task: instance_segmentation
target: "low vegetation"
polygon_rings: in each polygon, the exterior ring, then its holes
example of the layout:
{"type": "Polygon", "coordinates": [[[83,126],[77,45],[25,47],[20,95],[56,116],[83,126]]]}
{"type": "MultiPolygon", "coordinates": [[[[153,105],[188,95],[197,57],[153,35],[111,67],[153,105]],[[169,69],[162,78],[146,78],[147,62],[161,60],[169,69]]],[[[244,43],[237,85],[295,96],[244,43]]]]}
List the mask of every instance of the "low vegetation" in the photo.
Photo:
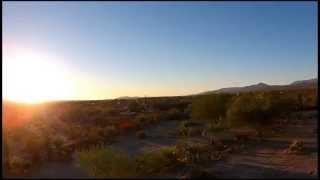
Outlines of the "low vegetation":
{"type": "Polygon", "coordinates": [[[256,127],[267,124],[271,124],[273,119],[274,118],[292,111],[294,107],[295,103],[293,99],[282,97],[276,95],[261,93],[255,94],[244,94],[239,96],[235,98],[227,112],[227,118],[231,126],[237,126],[246,125],[256,127]]]}
{"type": "Polygon", "coordinates": [[[167,172],[176,167],[178,162],[175,158],[174,155],[174,148],[170,147],[171,148],[163,148],[159,150],[154,151],[146,152],[137,156],[136,159],[137,167],[137,171],[141,176],[158,174],[167,172]]]}
{"type": "Polygon", "coordinates": [[[124,152],[117,150],[97,146],[86,150],[78,151],[76,154],[77,163],[91,175],[94,177],[103,178],[122,178],[135,177],[137,176],[136,171],[136,166],[134,160],[129,157],[129,155],[124,152]]]}
{"type": "MultiPolygon", "coordinates": [[[[216,150],[209,146],[181,144],[157,151],[147,152],[133,158],[128,156],[125,152],[119,152],[109,148],[103,148],[95,145],[111,142],[120,134],[129,132],[141,139],[146,137],[144,129],[163,121],[180,120],[178,131],[179,135],[186,138],[200,135],[204,132],[214,134],[230,129],[248,125],[258,130],[263,129],[274,122],[279,117],[283,118],[282,124],[286,124],[292,119],[299,119],[299,111],[316,107],[316,97],[313,91],[301,90],[299,91],[277,92],[263,92],[232,94],[217,94],[183,98],[153,98],[141,100],[127,100],[104,102],[69,102],[47,106],[49,114],[45,119],[38,115],[31,116],[34,121],[5,133],[5,163],[6,167],[16,173],[20,173],[45,161],[68,159],[75,150],[79,150],[77,157],[81,166],[96,177],[135,177],[165,172],[181,166],[188,166],[192,164],[201,164],[209,160],[217,160],[222,158],[216,150]],[[294,114],[294,117],[288,116],[294,114]]],[[[290,151],[300,151],[301,145],[295,142],[290,151]]]]}
{"type": "Polygon", "coordinates": [[[130,158],[127,153],[107,147],[97,146],[90,149],[77,152],[76,156],[78,164],[94,177],[105,178],[113,178],[118,177],[122,178],[131,177],[142,177],[170,172],[172,170],[179,167],[191,167],[204,165],[211,160],[220,160],[222,157],[221,153],[215,151],[208,145],[202,145],[198,144],[194,145],[190,145],[185,143],[180,143],[175,146],[163,148],[156,150],[142,153],[130,158]]]}
{"type": "Polygon", "coordinates": [[[192,104],[192,113],[191,115],[192,119],[199,120],[212,121],[210,122],[216,123],[224,118],[225,118],[227,110],[229,106],[232,95],[228,94],[214,94],[212,95],[207,95],[196,98],[192,104]]]}

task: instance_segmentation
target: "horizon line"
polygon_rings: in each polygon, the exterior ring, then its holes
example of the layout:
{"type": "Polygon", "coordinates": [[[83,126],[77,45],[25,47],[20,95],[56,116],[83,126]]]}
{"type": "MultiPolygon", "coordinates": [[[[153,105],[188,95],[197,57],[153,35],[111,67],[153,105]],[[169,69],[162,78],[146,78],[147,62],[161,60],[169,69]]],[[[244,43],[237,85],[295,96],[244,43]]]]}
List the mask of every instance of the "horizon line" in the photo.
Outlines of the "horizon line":
{"type": "MultiPolygon", "coordinates": [[[[120,96],[112,98],[98,99],[65,99],[49,100],[45,100],[38,102],[29,102],[12,100],[4,98],[2,99],[4,103],[5,102],[9,102],[13,103],[26,104],[33,105],[47,103],[61,102],[72,101],[97,101],[116,100],[121,100],[122,97],[135,98],[157,98],[174,97],[178,97],[191,96],[206,92],[215,91],[226,88],[239,88],[249,86],[247,85],[243,86],[235,86],[225,87],[217,89],[211,90],[207,90],[196,93],[184,95],[170,95],[164,96],[166,95],[160,96],[145,96],[147,95],[139,96],[129,96],[123,95],[125,96],[120,96]]],[[[297,80],[292,82],[288,84],[280,84],[280,86],[284,86],[292,84],[293,82],[300,81],[304,81],[316,79],[317,81],[318,77],[313,77],[315,78],[311,78],[302,80],[297,80]]],[[[270,86],[278,86],[274,84],[269,84],[262,82],[258,82],[250,85],[255,85],[261,83],[263,83],[270,86]]]]}

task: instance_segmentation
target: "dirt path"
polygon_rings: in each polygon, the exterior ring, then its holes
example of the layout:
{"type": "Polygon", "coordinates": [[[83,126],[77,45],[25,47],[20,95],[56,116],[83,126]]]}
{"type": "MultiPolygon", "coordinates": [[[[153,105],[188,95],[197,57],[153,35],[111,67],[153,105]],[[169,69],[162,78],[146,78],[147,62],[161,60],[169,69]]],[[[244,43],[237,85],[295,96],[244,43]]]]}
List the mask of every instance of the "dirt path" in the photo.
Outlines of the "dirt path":
{"type": "Polygon", "coordinates": [[[225,178],[317,178],[317,133],[315,129],[317,126],[317,118],[313,117],[312,119],[306,118],[302,118],[302,120],[290,120],[294,123],[291,123],[285,128],[283,133],[278,134],[273,137],[267,138],[261,143],[249,146],[245,152],[234,154],[232,154],[225,162],[216,162],[210,170],[216,173],[218,177],[225,178]],[[287,154],[283,152],[294,139],[301,140],[305,143],[305,154],[287,154]],[[311,171],[315,171],[312,174],[311,171]]]}
{"type": "Polygon", "coordinates": [[[144,139],[140,139],[135,136],[135,134],[120,136],[117,138],[116,142],[111,145],[111,147],[120,149],[125,151],[132,155],[153,149],[169,146],[176,144],[177,140],[176,138],[172,138],[168,137],[168,134],[175,131],[179,124],[179,121],[163,121],[156,125],[156,126],[145,128],[146,138],[144,139]]]}

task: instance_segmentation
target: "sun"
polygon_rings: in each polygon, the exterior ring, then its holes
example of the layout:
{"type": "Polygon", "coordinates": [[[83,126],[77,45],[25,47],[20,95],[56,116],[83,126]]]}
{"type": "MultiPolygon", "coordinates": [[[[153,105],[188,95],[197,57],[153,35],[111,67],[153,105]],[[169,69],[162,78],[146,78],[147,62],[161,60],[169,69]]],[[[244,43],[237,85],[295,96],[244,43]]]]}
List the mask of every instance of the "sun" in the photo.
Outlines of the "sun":
{"type": "Polygon", "coordinates": [[[47,54],[30,50],[26,51],[19,50],[6,54],[3,58],[4,98],[4,99],[13,101],[29,103],[37,103],[46,101],[55,100],[65,99],[69,97],[71,92],[71,85],[66,72],[61,65],[57,63],[57,60],[47,54]]]}

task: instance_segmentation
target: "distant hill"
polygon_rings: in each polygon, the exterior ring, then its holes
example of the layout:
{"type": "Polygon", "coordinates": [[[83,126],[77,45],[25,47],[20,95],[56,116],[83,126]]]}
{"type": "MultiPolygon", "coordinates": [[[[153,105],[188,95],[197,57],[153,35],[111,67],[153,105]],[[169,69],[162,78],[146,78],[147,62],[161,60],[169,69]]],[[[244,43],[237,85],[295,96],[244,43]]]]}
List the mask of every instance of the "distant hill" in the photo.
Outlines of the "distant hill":
{"type": "Polygon", "coordinates": [[[116,98],[114,99],[124,100],[128,100],[141,98],[137,96],[136,97],[124,96],[121,97],[116,98]]]}
{"type": "Polygon", "coordinates": [[[290,84],[290,86],[313,86],[318,84],[318,80],[316,79],[310,79],[308,80],[296,81],[290,84]]]}
{"type": "Polygon", "coordinates": [[[260,83],[248,86],[240,87],[234,87],[218,89],[219,90],[208,91],[197,94],[195,95],[202,95],[216,93],[234,93],[247,92],[262,91],[281,90],[300,89],[317,88],[318,83],[318,79],[308,79],[310,80],[306,80],[296,81],[290,84],[286,85],[269,85],[264,83],[260,83]]]}

